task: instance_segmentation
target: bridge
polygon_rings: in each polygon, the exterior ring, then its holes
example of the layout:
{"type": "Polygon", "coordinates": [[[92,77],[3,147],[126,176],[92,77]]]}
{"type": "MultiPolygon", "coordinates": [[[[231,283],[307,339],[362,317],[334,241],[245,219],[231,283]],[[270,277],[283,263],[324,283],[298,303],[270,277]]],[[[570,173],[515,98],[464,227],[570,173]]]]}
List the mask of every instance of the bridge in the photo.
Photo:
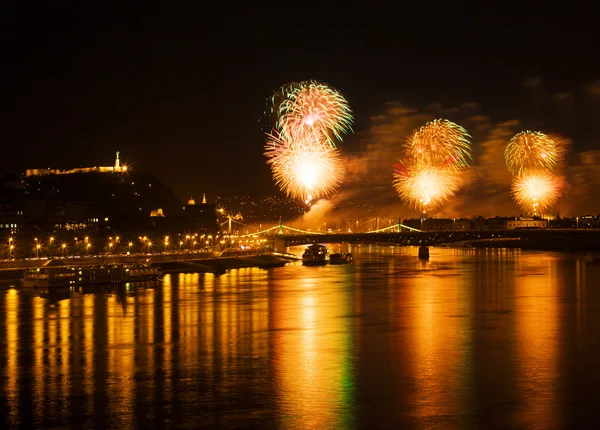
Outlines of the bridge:
{"type": "Polygon", "coordinates": [[[457,231],[419,231],[397,232],[355,233],[320,234],[322,235],[307,234],[283,235],[286,246],[302,245],[315,242],[326,243],[340,243],[394,245],[400,246],[423,245],[428,246],[455,243],[469,244],[473,246],[487,244],[491,245],[494,240],[507,246],[509,241],[520,241],[512,246],[527,246],[542,245],[553,248],[587,248],[600,249],[600,230],[577,230],[541,229],[539,230],[479,230],[457,231]]]}
{"type": "Polygon", "coordinates": [[[600,229],[528,229],[494,230],[434,231],[422,231],[399,223],[395,225],[372,231],[359,233],[341,232],[317,232],[286,226],[281,221],[278,225],[241,236],[245,237],[254,236],[279,237],[283,239],[286,247],[314,243],[343,243],[393,245],[402,246],[425,245],[429,246],[447,244],[467,244],[475,246],[483,246],[496,244],[501,246],[512,242],[513,247],[524,247],[540,245],[545,248],[560,249],[580,248],[591,249],[600,249],[600,229]]]}

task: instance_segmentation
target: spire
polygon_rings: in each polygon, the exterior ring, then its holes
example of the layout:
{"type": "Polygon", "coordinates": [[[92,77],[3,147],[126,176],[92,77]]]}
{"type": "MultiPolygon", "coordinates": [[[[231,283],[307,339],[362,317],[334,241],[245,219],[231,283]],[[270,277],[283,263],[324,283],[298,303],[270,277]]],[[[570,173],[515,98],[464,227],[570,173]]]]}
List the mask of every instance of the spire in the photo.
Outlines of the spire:
{"type": "Polygon", "coordinates": [[[203,193],[203,195],[202,204],[206,204],[207,203],[205,195],[205,193],[203,193]]]}

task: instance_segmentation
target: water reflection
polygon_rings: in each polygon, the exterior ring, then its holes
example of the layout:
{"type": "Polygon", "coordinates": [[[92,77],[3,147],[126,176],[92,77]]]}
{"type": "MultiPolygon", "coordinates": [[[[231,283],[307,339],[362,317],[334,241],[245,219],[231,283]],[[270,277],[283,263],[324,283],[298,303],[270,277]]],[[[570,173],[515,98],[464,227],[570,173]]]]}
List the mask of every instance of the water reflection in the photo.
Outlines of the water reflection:
{"type": "Polygon", "coordinates": [[[303,278],[281,277],[273,285],[272,306],[273,315],[271,328],[272,350],[276,352],[273,361],[280,420],[279,425],[283,428],[294,428],[300,423],[309,428],[351,428],[355,425],[352,410],[354,385],[352,332],[353,316],[352,298],[354,293],[351,270],[345,267],[325,267],[315,271],[310,267],[293,268],[304,272],[303,278]]]}
{"type": "Polygon", "coordinates": [[[400,299],[405,311],[402,317],[406,325],[405,335],[402,340],[409,353],[407,358],[412,365],[410,371],[415,386],[414,392],[410,397],[413,409],[420,422],[432,424],[443,421],[447,422],[469,410],[469,378],[472,368],[472,343],[471,318],[472,312],[468,286],[472,272],[460,272],[455,265],[439,266],[430,261],[425,268],[427,276],[416,276],[402,282],[399,287],[403,289],[400,299]]]}
{"type": "Polygon", "coordinates": [[[230,428],[557,428],[590,426],[597,407],[593,392],[600,390],[600,258],[507,250],[468,250],[433,248],[428,263],[416,259],[417,248],[353,246],[338,249],[354,253],[353,265],[306,267],[297,264],[275,269],[237,269],[217,277],[211,274],[167,275],[161,284],[54,291],[0,290],[0,419],[2,428],[82,427],[115,428],[153,427],[230,428]]]}

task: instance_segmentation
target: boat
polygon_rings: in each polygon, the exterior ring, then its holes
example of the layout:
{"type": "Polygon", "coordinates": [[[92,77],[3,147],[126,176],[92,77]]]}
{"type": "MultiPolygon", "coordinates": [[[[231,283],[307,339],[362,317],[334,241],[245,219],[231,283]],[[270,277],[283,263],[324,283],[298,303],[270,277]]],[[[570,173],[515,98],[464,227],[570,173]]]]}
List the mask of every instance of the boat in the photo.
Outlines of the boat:
{"type": "Polygon", "coordinates": [[[316,244],[312,244],[306,248],[302,256],[303,265],[311,266],[324,265],[329,262],[330,256],[328,251],[325,245],[316,244]]]}
{"type": "Polygon", "coordinates": [[[31,268],[26,271],[21,279],[22,287],[29,288],[56,288],[99,284],[122,283],[155,280],[161,275],[161,270],[142,264],[110,264],[88,265],[67,265],[61,260],[49,260],[40,267],[36,268],[31,268]]]}
{"type": "Polygon", "coordinates": [[[353,262],[353,257],[352,253],[343,253],[339,252],[341,253],[332,253],[330,256],[330,264],[335,265],[344,264],[348,264],[353,262]]]}

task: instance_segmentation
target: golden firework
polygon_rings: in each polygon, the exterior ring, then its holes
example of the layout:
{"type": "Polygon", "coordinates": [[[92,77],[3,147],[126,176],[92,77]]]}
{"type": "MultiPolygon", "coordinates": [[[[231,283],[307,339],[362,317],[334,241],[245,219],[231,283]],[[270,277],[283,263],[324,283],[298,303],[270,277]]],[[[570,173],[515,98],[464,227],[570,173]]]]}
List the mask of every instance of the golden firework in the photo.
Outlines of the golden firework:
{"type": "Polygon", "coordinates": [[[554,205],[560,196],[562,187],[562,180],[557,176],[549,172],[541,171],[530,171],[514,178],[511,189],[511,193],[518,206],[531,215],[538,216],[543,214],[545,210],[554,205]]]}
{"type": "Polygon", "coordinates": [[[552,137],[543,133],[535,131],[524,131],[515,135],[508,144],[505,150],[505,158],[506,164],[510,172],[514,175],[519,175],[526,171],[539,170],[543,170],[552,171],[557,163],[563,158],[566,145],[562,144],[563,140],[556,137],[552,137]]]}

